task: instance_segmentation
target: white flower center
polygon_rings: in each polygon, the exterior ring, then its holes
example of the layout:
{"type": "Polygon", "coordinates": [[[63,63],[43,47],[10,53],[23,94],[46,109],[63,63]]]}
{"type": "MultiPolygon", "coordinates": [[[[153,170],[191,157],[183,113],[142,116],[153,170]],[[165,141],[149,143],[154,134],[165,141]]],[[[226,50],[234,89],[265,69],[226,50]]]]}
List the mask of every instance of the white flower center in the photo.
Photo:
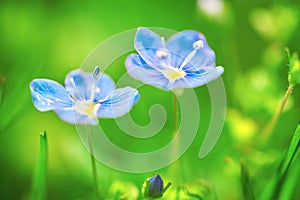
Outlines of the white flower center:
{"type": "Polygon", "coordinates": [[[95,103],[89,100],[84,100],[78,101],[77,99],[74,104],[74,110],[80,114],[89,116],[91,118],[95,118],[97,117],[96,112],[99,108],[100,107],[100,103],[95,103]]]}
{"type": "Polygon", "coordinates": [[[95,84],[92,84],[91,88],[91,92],[90,97],[88,100],[81,100],[75,99],[72,95],[71,97],[74,101],[73,109],[80,114],[85,115],[86,115],[91,118],[97,118],[97,117],[96,113],[100,106],[100,102],[96,102],[95,104],[94,99],[96,90],[95,89],[95,84]]]}
{"type": "Polygon", "coordinates": [[[168,69],[162,70],[163,75],[172,83],[174,83],[176,80],[181,78],[185,76],[186,74],[186,72],[181,69],[178,69],[171,67],[166,68],[168,69]]]}

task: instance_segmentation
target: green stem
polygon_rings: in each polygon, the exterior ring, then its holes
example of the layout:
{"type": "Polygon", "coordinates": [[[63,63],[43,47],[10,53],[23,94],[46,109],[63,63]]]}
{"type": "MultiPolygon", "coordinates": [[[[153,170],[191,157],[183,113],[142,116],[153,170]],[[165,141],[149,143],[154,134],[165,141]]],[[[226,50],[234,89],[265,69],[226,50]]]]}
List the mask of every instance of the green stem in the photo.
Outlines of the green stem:
{"type": "Polygon", "coordinates": [[[1,105],[3,98],[4,89],[6,80],[5,76],[1,76],[0,81],[0,105],[1,105]]]}
{"type": "Polygon", "coordinates": [[[276,124],[281,113],[284,108],[289,97],[292,91],[294,86],[293,84],[289,84],[289,86],[280,105],[277,110],[273,117],[269,123],[265,128],[263,131],[262,136],[262,141],[266,141],[270,136],[276,124]]]}
{"type": "Polygon", "coordinates": [[[174,118],[173,116],[174,120],[174,136],[177,134],[178,130],[178,118],[177,103],[177,98],[175,92],[173,92],[173,110],[174,118]]]}
{"type": "MultiPolygon", "coordinates": [[[[178,133],[179,129],[178,125],[179,121],[179,116],[177,106],[177,97],[174,91],[173,93],[173,111],[174,117],[173,115],[174,123],[174,127],[173,138],[172,138],[174,141],[172,145],[172,151],[171,153],[172,159],[176,160],[175,159],[178,155],[179,154],[180,142],[179,134],[178,133]]],[[[180,159],[177,160],[177,161],[173,163],[172,167],[170,168],[171,174],[178,174],[180,170],[181,164],[180,159]]],[[[179,185],[181,181],[181,177],[179,176],[178,175],[176,183],[177,182],[179,185]]]]}
{"type": "Polygon", "coordinates": [[[171,185],[171,183],[169,181],[168,183],[164,188],[162,192],[163,195],[168,189],[171,185]]]}
{"type": "Polygon", "coordinates": [[[86,132],[87,136],[88,146],[90,153],[91,162],[92,168],[92,174],[94,185],[95,188],[94,188],[98,199],[103,199],[100,194],[98,188],[98,184],[97,171],[95,159],[93,155],[94,155],[93,150],[91,139],[90,132],[90,130],[88,126],[86,126],[86,132]]]}

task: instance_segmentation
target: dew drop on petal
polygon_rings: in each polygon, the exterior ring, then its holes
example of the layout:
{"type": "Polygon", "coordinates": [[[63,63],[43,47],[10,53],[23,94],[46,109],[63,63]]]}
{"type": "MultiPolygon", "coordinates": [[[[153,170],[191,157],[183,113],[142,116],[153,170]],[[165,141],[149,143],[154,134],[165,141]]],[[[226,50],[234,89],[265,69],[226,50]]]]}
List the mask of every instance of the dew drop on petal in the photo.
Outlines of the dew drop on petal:
{"type": "Polygon", "coordinates": [[[163,59],[167,57],[168,56],[168,52],[164,49],[160,49],[156,51],[156,56],[161,59],[163,59]]]}

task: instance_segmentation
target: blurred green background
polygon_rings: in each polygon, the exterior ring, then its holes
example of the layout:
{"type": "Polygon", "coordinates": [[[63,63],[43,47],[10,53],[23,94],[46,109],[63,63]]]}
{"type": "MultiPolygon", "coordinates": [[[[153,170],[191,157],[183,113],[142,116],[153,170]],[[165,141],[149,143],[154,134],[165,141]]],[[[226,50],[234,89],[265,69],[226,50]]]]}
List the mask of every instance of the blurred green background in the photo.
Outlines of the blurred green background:
{"type": "MultiPolygon", "coordinates": [[[[148,1],[142,0],[112,1],[38,1],[22,2],[1,0],[0,5],[0,89],[1,93],[0,116],[0,178],[0,199],[28,199],[31,190],[34,170],[38,160],[39,144],[39,133],[48,130],[48,150],[47,199],[94,199],[89,155],[78,137],[75,126],[63,122],[52,112],[40,113],[32,106],[28,82],[35,78],[49,78],[63,83],[65,75],[71,70],[79,68],[85,58],[94,47],[114,34],[141,26],[169,28],[178,31],[189,29],[197,30],[205,34],[210,45],[216,51],[216,64],[224,66],[225,72],[222,77],[225,84],[228,104],[226,122],[220,139],[213,151],[205,159],[199,160],[197,154],[209,122],[210,110],[209,94],[206,86],[195,89],[198,95],[201,111],[200,129],[195,141],[181,159],[173,165],[156,172],[144,174],[131,174],[115,171],[99,163],[97,165],[101,189],[105,194],[107,199],[120,199],[116,194],[127,193],[130,199],[138,198],[141,186],[146,177],[158,173],[173,184],[164,199],[175,199],[176,187],[183,186],[192,193],[200,193],[206,199],[244,199],[241,178],[240,161],[246,162],[249,177],[255,196],[259,197],[276,171],[286,152],[294,131],[300,118],[300,88],[296,86],[272,134],[263,144],[258,145],[257,141],[263,129],[270,120],[278,107],[288,86],[287,76],[288,71],[285,47],[300,53],[299,23],[300,1],[258,0],[249,1],[229,0],[212,1],[217,3],[212,5],[202,0],[159,0],[148,1]],[[178,173],[173,173],[172,168],[177,168],[178,173]]],[[[148,109],[154,102],[164,105],[169,117],[163,131],[151,139],[151,143],[133,141],[116,127],[114,120],[106,119],[99,122],[105,128],[112,131],[106,135],[114,142],[120,146],[136,152],[145,152],[150,149],[156,149],[169,141],[171,137],[165,137],[172,129],[172,93],[158,90],[148,85],[139,89],[142,97],[131,113],[134,120],[141,125],[149,124],[148,109]]],[[[281,198],[300,199],[300,182],[295,179],[288,179],[289,183],[285,188],[281,198]]],[[[124,66],[125,56],[114,62],[107,72],[116,81],[126,72],[124,66]]],[[[294,164],[288,177],[300,177],[300,167],[294,164]]]]}

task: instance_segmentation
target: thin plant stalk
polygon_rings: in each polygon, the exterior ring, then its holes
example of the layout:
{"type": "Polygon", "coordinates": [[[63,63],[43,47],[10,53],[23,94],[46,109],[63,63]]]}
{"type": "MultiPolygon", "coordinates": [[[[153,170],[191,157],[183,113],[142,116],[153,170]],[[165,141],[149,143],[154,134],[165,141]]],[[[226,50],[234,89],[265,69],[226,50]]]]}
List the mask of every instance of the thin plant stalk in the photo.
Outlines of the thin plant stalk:
{"type": "Polygon", "coordinates": [[[279,117],[282,112],[291,93],[294,87],[294,85],[293,84],[289,84],[288,88],[281,103],[273,117],[269,123],[265,128],[263,131],[262,136],[262,141],[266,141],[270,136],[277,122],[279,117]]]}
{"type": "Polygon", "coordinates": [[[91,139],[89,126],[86,126],[86,131],[88,146],[90,153],[91,162],[92,168],[92,175],[96,194],[98,198],[99,199],[103,199],[100,193],[99,194],[98,185],[97,170],[96,166],[95,157],[92,155],[94,155],[93,150],[91,139]]]}
{"type": "MultiPolygon", "coordinates": [[[[173,117],[174,123],[173,138],[171,139],[176,140],[173,142],[171,155],[174,160],[175,160],[178,155],[179,151],[180,140],[178,132],[179,132],[179,128],[178,125],[179,121],[179,117],[177,103],[177,97],[175,92],[173,92],[173,117]]],[[[171,174],[178,174],[180,170],[181,164],[180,160],[176,160],[177,163],[174,162],[171,168],[171,174]]],[[[181,181],[181,177],[179,176],[177,176],[177,184],[180,185],[181,181]]]]}
{"type": "Polygon", "coordinates": [[[173,112],[174,116],[173,115],[174,123],[174,129],[173,136],[175,136],[177,134],[178,130],[178,118],[177,103],[177,97],[174,91],[173,94],[173,110],[174,114],[173,112]]]}
{"type": "Polygon", "coordinates": [[[3,94],[4,92],[6,79],[5,76],[1,76],[0,79],[0,105],[1,105],[3,98],[3,94]]]}

